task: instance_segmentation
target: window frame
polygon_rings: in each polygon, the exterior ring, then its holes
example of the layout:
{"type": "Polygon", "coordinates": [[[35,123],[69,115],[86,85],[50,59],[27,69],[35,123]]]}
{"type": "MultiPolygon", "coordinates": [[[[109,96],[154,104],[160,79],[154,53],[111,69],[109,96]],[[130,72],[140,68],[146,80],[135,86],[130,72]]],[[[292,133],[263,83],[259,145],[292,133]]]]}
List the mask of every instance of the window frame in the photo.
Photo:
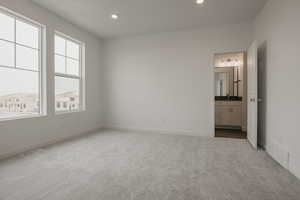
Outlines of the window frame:
{"type": "MultiPolygon", "coordinates": [[[[59,31],[55,30],[53,35],[54,41],[54,61],[56,55],[64,58],[65,60],[65,66],[67,70],[67,59],[75,60],[79,62],[79,74],[78,76],[65,73],[60,73],[56,72],[56,67],[54,63],[54,93],[55,93],[56,88],[56,84],[55,77],[57,77],[69,79],[75,79],[79,81],[79,104],[78,109],[73,110],[69,110],[57,111],[56,108],[56,94],[54,94],[54,101],[55,102],[54,111],[56,115],[72,113],[77,112],[82,112],[86,111],[86,95],[85,91],[86,91],[85,87],[86,83],[85,74],[85,43],[74,38],[59,31]],[[67,41],[73,42],[79,46],[79,56],[78,60],[67,55],[67,41]],[[66,40],[65,45],[65,53],[66,55],[62,55],[58,53],[56,53],[56,45],[55,38],[56,36],[60,37],[66,40]]],[[[60,107],[64,107],[61,104],[60,107]]]]}
{"type": "Polygon", "coordinates": [[[0,6],[0,13],[8,16],[14,19],[14,31],[13,35],[14,41],[3,39],[0,38],[0,41],[6,42],[12,44],[14,49],[14,65],[10,66],[0,65],[1,68],[11,69],[38,73],[38,86],[39,108],[39,113],[33,113],[26,115],[18,116],[20,115],[15,115],[7,117],[0,118],[0,121],[14,120],[47,116],[47,92],[46,83],[47,79],[46,68],[46,26],[30,18],[2,6],[0,6]],[[17,21],[30,25],[38,29],[38,46],[37,48],[29,46],[30,45],[21,44],[17,42],[17,21]],[[27,69],[24,67],[31,67],[29,66],[17,66],[17,46],[18,46],[38,51],[38,67],[36,70],[32,69],[27,69]]]}

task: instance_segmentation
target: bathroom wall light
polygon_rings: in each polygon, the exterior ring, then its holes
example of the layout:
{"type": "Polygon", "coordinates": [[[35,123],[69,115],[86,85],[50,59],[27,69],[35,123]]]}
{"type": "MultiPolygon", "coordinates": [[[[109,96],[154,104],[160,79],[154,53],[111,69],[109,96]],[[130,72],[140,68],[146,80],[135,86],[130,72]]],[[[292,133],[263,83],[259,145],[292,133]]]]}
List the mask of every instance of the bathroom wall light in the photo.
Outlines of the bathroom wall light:
{"type": "Polygon", "coordinates": [[[203,4],[204,2],[204,0],[196,0],[196,3],[199,4],[203,4]]]}
{"type": "Polygon", "coordinates": [[[116,14],[112,14],[111,17],[112,19],[116,20],[120,17],[116,14]]]}

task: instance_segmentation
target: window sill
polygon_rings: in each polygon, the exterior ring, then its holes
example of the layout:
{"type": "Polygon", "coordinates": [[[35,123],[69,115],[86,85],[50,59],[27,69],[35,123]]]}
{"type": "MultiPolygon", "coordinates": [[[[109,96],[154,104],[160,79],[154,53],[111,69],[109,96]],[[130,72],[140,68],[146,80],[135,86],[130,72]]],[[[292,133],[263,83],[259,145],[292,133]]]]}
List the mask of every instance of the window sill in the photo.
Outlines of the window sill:
{"type": "Polygon", "coordinates": [[[71,114],[85,112],[86,110],[85,109],[81,109],[79,110],[65,111],[57,111],[56,110],[55,115],[60,115],[71,114]]]}
{"type": "Polygon", "coordinates": [[[29,115],[19,116],[15,116],[0,118],[0,123],[2,122],[9,121],[20,120],[24,119],[28,119],[39,118],[47,116],[46,114],[31,114],[29,115]]]}

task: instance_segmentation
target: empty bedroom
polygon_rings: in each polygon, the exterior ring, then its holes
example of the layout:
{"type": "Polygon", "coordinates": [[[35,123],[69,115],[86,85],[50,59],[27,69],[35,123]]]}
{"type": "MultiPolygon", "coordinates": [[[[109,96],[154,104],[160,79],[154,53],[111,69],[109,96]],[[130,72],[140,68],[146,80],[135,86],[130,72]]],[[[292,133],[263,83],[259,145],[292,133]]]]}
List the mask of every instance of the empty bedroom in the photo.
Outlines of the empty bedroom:
{"type": "Polygon", "coordinates": [[[294,0],[126,0],[0,0],[0,200],[259,200],[300,200],[300,137],[298,129],[300,108],[299,78],[300,26],[300,1],[294,0]]]}

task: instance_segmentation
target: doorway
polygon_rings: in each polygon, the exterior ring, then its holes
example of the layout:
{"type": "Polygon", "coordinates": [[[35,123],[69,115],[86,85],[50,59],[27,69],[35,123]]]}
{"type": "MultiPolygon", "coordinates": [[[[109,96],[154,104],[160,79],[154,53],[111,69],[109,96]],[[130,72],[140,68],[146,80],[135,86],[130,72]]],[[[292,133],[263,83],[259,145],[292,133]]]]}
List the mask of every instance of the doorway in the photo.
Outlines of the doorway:
{"type": "Polygon", "coordinates": [[[243,139],[247,139],[247,72],[246,65],[247,61],[245,52],[239,52],[235,53],[227,53],[215,54],[214,59],[214,71],[215,85],[214,89],[215,99],[215,137],[234,138],[243,139]]]}

